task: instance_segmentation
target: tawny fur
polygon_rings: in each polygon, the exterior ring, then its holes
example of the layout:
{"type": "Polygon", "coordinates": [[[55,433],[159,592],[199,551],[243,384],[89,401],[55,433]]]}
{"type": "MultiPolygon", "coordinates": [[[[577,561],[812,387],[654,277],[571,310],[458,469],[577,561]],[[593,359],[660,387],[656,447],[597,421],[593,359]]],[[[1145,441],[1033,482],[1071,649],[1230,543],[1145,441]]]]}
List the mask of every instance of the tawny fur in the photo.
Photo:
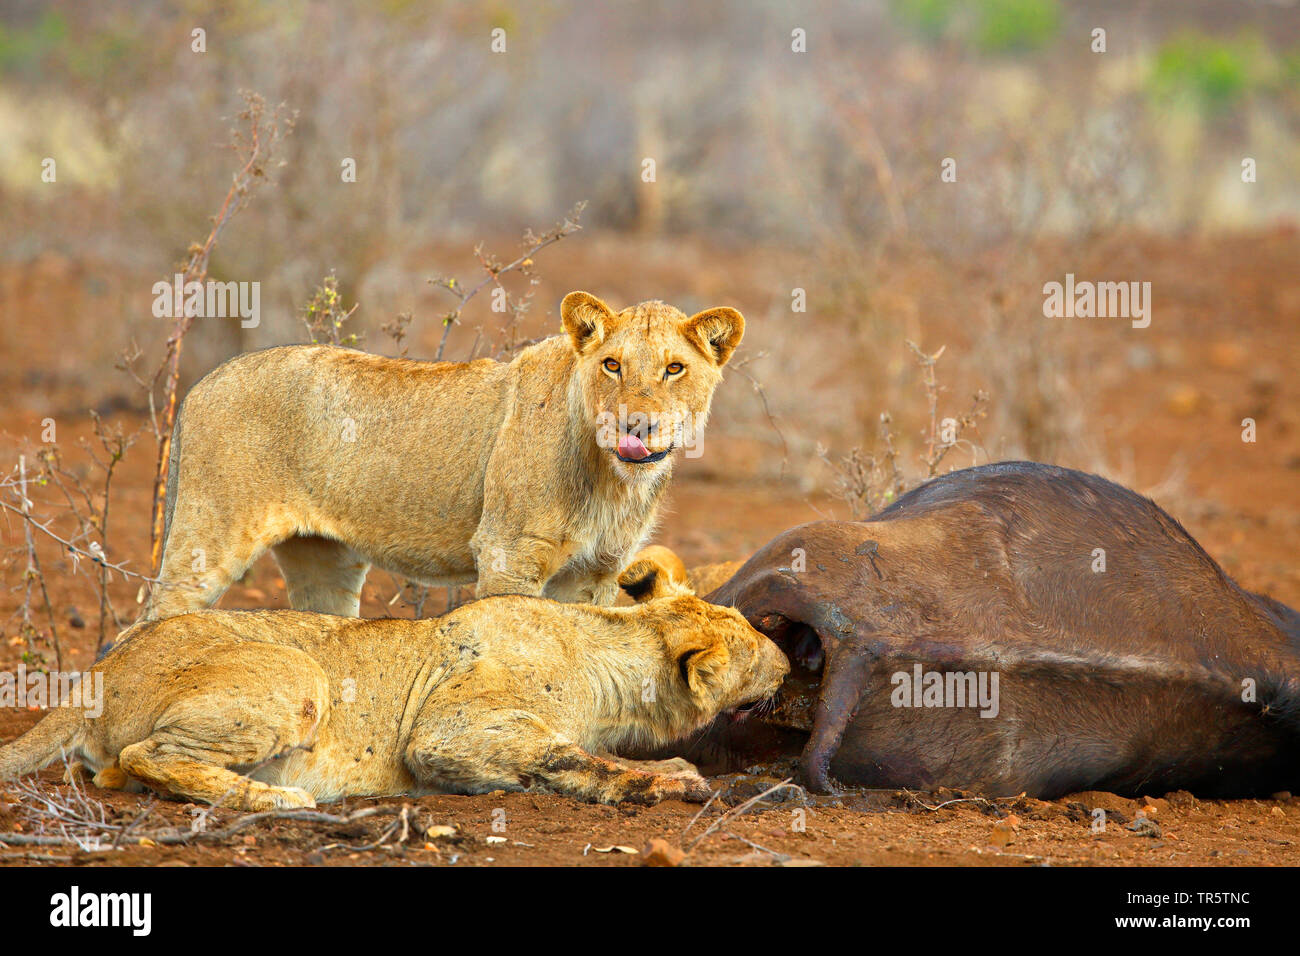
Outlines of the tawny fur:
{"type": "Polygon", "coordinates": [[[773,696],[789,669],[777,645],[754,630],[739,613],[681,594],[630,608],[603,608],[518,596],[490,597],[431,620],[357,619],[293,611],[203,611],[135,625],[113,653],[95,667],[104,680],[104,712],[92,720],[71,706],[55,709],[23,737],[0,749],[0,781],[32,772],[62,756],[80,762],[102,786],[143,785],[190,800],[252,810],[309,806],[350,796],[541,789],[599,802],[707,799],[711,790],[685,760],[633,761],[612,756],[619,748],[657,746],[682,738],[729,710],[773,696]]]}
{"type": "Polygon", "coordinates": [[[730,579],[742,566],[744,562],[734,561],[709,564],[693,567],[688,571],[680,557],[670,549],[661,545],[651,545],[638,552],[618,577],[618,584],[628,597],[639,603],[662,597],[670,593],[682,593],[706,596],[730,579]]]}
{"type": "MultiPolygon", "coordinates": [[[[661,424],[688,419],[702,429],[722,370],[743,335],[744,319],[732,308],[714,308],[689,317],[661,302],[646,302],[616,313],[587,292],[573,292],[561,303],[563,333],[525,349],[510,362],[435,363],[395,359],[330,346],[290,346],[239,355],[203,378],[187,395],[175,428],[168,482],[166,540],[160,580],[142,619],[163,618],[209,606],[267,549],[274,550],[294,608],[356,616],[365,575],[372,565],[432,585],[477,584],[479,597],[508,593],[609,605],[617,595],[616,576],[650,531],[676,452],[656,462],[628,463],[620,460],[598,415],[656,414],[661,424]]],[[[639,436],[652,454],[679,446],[683,436],[664,426],[639,436]]]]}

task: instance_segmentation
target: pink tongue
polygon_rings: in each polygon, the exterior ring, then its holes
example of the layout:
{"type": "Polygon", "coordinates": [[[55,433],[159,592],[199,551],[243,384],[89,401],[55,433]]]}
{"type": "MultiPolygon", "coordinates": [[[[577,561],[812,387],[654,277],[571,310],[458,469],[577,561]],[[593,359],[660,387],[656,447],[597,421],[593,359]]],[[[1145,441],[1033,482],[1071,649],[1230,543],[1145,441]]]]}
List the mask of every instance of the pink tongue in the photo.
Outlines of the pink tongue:
{"type": "Polygon", "coordinates": [[[647,457],[650,453],[643,443],[636,435],[626,434],[620,437],[617,449],[619,455],[625,458],[639,461],[647,457]]]}

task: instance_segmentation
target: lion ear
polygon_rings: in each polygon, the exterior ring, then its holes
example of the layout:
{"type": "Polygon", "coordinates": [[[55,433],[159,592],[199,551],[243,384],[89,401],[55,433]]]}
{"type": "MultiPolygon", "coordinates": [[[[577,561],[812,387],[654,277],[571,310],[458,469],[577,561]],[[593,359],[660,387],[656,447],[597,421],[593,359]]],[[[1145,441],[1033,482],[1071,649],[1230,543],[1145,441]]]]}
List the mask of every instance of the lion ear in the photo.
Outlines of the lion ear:
{"type": "Polygon", "coordinates": [[[583,291],[574,291],[565,296],[561,304],[562,328],[569,336],[576,352],[582,354],[599,345],[613,323],[614,315],[607,305],[595,296],[583,291]]]}
{"type": "Polygon", "coordinates": [[[721,683],[723,674],[729,662],[729,652],[725,643],[720,641],[705,647],[696,645],[683,648],[677,652],[677,660],[680,673],[691,692],[698,696],[704,696],[709,690],[717,688],[721,683]]]}
{"type": "Polygon", "coordinates": [[[641,550],[620,574],[618,580],[619,587],[639,604],[673,594],[692,593],[685,567],[680,558],[668,548],[656,544],[641,550]]]}
{"type": "Polygon", "coordinates": [[[649,560],[642,559],[633,561],[619,576],[617,581],[620,588],[637,603],[644,603],[664,595],[664,590],[659,566],[649,560]]]}
{"type": "Polygon", "coordinates": [[[745,326],[744,318],[737,310],[727,307],[716,307],[698,313],[686,321],[682,328],[683,333],[709,358],[719,367],[725,365],[742,339],[745,326]]]}

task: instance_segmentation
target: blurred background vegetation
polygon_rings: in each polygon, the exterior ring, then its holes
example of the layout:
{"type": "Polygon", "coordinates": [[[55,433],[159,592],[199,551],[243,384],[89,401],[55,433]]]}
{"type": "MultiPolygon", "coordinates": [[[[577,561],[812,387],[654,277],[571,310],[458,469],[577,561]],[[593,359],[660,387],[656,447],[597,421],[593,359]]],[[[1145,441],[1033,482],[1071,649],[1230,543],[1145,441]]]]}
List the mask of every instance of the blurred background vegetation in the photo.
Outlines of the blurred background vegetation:
{"type": "MultiPolygon", "coordinates": [[[[719,428],[794,460],[812,462],[815,447],[869,442],[881,410],[917,401],[917,377],[903,339],[952,346],[943,362],[955,394],[987,387],[993,457],[1020,454],[1095,466],[1099,453],[1084,420],[1097,371],[1087,342],[1041,321],[1041,284],[1088,263],[1139,263],[1110,279],[1147,279],[1127,236],[1180,237],[1295,222],[1300,208],[1300,11],[1289,1],[830,0],[796,7],[774,0],[621,3],[343,2],[0,1],[0,263],[43,267],[92,299],[69,300],[62,330],[85,347],[48,356],[49,371],[86,389],[79,401],[133,403],[127,383],[111,378],[113,358],[132,337],[146,348],[161,334],[148,310],[151,282],[169,275],[228,188],[232,155],[222,148],[245,88],[298,112],[273,182],[232,225],[211,260],[212,278],[261,281],[263,325],[203,324],[185,358],[190,379],[237,350],[302,339],[299,310],[332,269],[344,300],[361,302],[355,325],[367,348],[386,349],[379,327],[401,311],[413,313],[411,356],[429,357],[446,304],[426,281],[433,274],[473,274],[472,243],[486,237],[507,252],[525,226],[547,227],[585,199],[584,232],[542,256],[537,328],[549,329],[565,286],[584,285],[618,303],[660,296],[688,309],[727,295],[750,315],[749,366],[788,432],[778,439],[746,379],[720,394],[719,428]],[[807,290],[810,314],[791,318],[791,288],[807,290]],[[58,189],[40,181],[40,161],[57,159],[58,189]],[[1258,183],[1241,182],[1242,158],[1258,161],[1258,183]],[[943,158],[956,159],[957,183],[939,181],[943,158]],[[357,182],[341,182],[343,158],[356,159],[357,182]],[[493,29],[505,29],[507,53],[490,51],[493,29]],[[656,159],[656,183],[640,179],[644,157],[656,159]],[[806,30],[807,53],[791,52],[794,29],[806,30]],[[191,51],[193,29],[205,30],[206,53],[191,51]],[[1105,53],[1095,52],[1095,28],[1105,29],[1105,53]]],[[[447,355],[467,352],[468,326],[447,355]]],[[[1116,326],[1103,347],[1121,351],[1116,326]]],[[[903,412],[902,442],[916,433],[903,412]]]]}

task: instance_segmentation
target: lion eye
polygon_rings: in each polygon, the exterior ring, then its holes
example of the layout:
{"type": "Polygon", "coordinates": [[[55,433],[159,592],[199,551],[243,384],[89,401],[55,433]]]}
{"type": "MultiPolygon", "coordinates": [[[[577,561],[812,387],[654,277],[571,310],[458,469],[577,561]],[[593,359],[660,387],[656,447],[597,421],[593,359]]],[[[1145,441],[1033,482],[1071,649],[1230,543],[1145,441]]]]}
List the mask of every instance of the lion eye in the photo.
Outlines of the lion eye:
{"type": "Polygon", "coordinates": [[[666,368],[667,373],[671,375],[676,375],[683,371],[684,367],[682,363],[678,362],[669,363],[666,368]]]}
{"type": "Polygon", "coordinates": [[[615,374],[619,373],[621,367],[619,362],[612,358],[606,358],[603,363],[604,368],[611,373],[615,374]]]}

